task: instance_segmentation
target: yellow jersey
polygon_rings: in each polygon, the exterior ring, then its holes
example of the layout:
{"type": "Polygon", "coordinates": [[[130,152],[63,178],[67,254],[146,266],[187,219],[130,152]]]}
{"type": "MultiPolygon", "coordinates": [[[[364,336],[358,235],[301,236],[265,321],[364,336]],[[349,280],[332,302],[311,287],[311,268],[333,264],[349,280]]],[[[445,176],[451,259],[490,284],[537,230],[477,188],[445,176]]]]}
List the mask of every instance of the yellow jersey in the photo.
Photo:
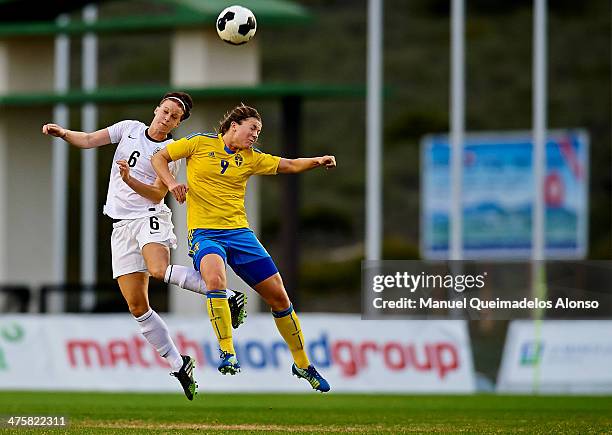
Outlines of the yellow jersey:
{"type": "Polygon", "coordinates": [[[248,222],[244,203],[247,181],[251,175],[276,175],[281,157],[263,153],[255,148],[232,152],[224,143],[221,135],[206,133],[194,133],[186,137],[169,144],[166,148],[172,160],[186,159],[187,182],[189,189],[187,193],[187,221],[188,229],[225,229],[248,228],[248,222]]]}

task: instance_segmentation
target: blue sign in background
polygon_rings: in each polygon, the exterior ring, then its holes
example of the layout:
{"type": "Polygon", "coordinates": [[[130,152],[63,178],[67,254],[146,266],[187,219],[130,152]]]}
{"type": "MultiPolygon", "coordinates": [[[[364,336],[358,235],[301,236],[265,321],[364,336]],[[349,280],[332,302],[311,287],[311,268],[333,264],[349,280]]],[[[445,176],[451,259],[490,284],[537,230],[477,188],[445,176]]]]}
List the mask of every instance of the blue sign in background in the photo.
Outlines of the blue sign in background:
{"type": "MultiPolygon", "coordinates": [[[[531,133],[498,133],[466,134],[464,142],[463,191],[462,205],[463,213],[463,254],[466,259],[506,258],[511,259],[529,258],[531,250],[532,209],[534,200],[534,187],[532,157],[533,148],[531,133]]],[[[587,247],[588,172],[588,135],[582,130],[549,132],[546,147],[546,170],[544,186],[546,239],[546,258],[585,258],[587,247]]],[[[421,251],[424,258],[445,259],[449,258],[450,166],[449,135],[430,135],[422,141],[421,184],[421,251]]]]}

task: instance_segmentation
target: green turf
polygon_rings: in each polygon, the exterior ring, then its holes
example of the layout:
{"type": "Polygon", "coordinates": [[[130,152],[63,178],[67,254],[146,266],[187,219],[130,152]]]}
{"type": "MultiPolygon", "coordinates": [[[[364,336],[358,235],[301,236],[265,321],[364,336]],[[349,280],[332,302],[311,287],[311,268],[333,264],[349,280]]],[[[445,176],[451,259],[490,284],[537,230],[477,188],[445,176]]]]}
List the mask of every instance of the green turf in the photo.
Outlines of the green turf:
{"type": "Polygon", "coordinates": [[[354,395],[340,394],[201,394],[191,403],[181,395],[165,394],[46,393],[40,392],[0,392],[0,413],[4,418],[8,415],[66,415],[70,420],[70,428],[56,430],[19,430],[19,433],[152,433],[213,433],[361,433],[446,432],[491,433],[612,433],[612,397],[520,396],[498,396],[494,395],[456,396],[354,395]]]}

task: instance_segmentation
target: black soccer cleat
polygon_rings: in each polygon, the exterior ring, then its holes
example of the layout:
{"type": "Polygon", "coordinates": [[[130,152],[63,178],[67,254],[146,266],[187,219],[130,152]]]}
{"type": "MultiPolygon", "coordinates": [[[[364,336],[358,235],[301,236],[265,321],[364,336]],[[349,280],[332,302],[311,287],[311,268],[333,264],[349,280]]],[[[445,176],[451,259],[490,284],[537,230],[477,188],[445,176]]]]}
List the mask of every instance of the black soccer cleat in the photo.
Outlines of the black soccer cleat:
{"type": "Polygon", "coordinates": [[[197,384],[193,377],[193,371],[195,367],[195,359],[189,356],[185,355],[181,355],[183,360],[183,364],[181,368],[178,372],[173,372],[169,375],[176,377],[179,381],[181,385],[188,400],[192,400],[197,392],[197,384]]]}
{"type": "Polygon", "coordinates": [[[232,327],[236,329],[243,323],[247,316],[246,305],[247,301],[247,297],[244,293],[234,290],[235,295],[231,296],[233,297],[228,298],[228,302],[230,310],[232,327]]]}

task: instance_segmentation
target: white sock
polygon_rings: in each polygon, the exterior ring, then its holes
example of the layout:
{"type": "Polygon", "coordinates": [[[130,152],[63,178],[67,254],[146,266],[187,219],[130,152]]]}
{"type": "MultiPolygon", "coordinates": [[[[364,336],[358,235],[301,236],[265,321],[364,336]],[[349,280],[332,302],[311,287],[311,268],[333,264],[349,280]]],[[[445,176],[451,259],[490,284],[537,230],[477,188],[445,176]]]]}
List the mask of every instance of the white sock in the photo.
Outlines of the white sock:
{"type": "MultiPolygon", "coordinates": [[[[181,288],[205,295],[207,292],[207,288],[198,271],[181,265],[169,265],[166,271],[164,279],[166,283],[177,285],[181,288]]],[[[235,294],[232,290],[228,289],[227,292],[227,296],[230,297],[234,296],[235,294]]]]}
{"type": "Polygon", "coordinates": [[[207,290],[206,286],[198,271],[181,265],[169,265],[166,271],[164,279],[166,283],[177,285],[184,289],[186,289],[201,294],[205,294],[207,290]]]}
{"type": "Polygon", "coordinates": [[[148,342],[157,350],[159,354],[169,362],[173,371],[177,371],[183,366],[182,358],[178,350],[170,337],[167,326],[161,317],[150,307],[147,312],[141,316],[135,318],[139,324],[141,332],[148,342]]]}

